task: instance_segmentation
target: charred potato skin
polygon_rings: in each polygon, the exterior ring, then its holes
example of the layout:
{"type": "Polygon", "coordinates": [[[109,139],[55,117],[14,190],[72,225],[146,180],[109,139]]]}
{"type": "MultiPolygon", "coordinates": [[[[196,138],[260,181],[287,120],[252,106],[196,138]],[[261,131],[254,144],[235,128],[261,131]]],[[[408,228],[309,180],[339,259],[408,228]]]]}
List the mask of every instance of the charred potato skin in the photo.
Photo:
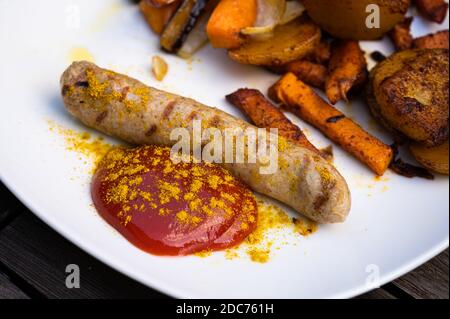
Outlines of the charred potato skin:
{"type": "Polygon", "coordinates": [[[369,86],[367,90],[367,101],[374,116],[383,124],[392,131],[398,132],[412,140],[431,147],[443,144],[448,138],[448,90],[448,50],[442,49],[428,50],[407,50],[395,54],[381,63],[371,71],[369,86]]]}
{"type": "Polygon", "coordinates": [[[274,35],[269,39],[265,41],[250,39],[240,48],[228,52],[229,57],[238,63],[271,67],[281,66],[293,61],[301,59],[312,53],[320,43],[321,37],[321,31],[319,27],[306,16],[304,15],[299,18],[284,25],[278,26],[274,31],[274,35]]]}
{"type": "Polygon", "coordinates": [[[410,0],[342,0],[338,1],[334,0],[301,0],[311,18],[326,31],[337,38],[359,40],[372,40],[380,38],[397,24],[402,21],[410,5],[410,0]],[[366,25],[366,20],[370,13],[366,12],[367,6],[372,4],[378,5],[380,9],[381,24],[380,28],[375,28],[369,29],[366,25]]]}

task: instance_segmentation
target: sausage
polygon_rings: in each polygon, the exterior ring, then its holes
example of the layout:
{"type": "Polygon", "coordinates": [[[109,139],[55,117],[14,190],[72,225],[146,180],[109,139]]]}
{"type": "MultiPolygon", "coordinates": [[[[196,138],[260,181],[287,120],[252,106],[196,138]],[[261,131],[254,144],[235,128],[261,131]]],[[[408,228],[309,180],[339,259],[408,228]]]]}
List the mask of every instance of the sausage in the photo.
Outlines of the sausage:
{"type": "MultiPolygon", "coordinates": [[[[194,118],[201,121],[203,129],[212,127],[220,129],[223,133],[227,129],[239,129],[244,130],[255,127],[220,110],[203,105],[196,101],[152,88],[132,78],[99,67],[89,62],[74,62],[61,76],[61,87],[64,103],[69,113],[89,127],[136,145],[151,145],[172,146],[179,141],[171,140],[170,134],[173,129],[185,128],[192,132],[194,118]]],[[[261,174],[260,169],[265,165],[258,161],[254,163],[239,163],[223,164],[233,175],[240,179],[255,191],[276,199],[290,206],[298,212],[320,223],[337,223],[345,220],[349,212],[351,204],[349,189],[344,179],[335,168],[320,156],[307,149],[280,138],[278,153],[278,170],[272,174],[261,174]]]]}

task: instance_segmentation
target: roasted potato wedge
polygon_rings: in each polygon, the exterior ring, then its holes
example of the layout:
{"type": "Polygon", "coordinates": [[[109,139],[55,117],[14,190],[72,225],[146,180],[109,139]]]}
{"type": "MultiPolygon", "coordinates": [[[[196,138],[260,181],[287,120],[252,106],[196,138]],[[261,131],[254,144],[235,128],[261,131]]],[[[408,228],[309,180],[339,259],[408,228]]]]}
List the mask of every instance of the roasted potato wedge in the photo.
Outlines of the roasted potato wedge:
{"type": "Polygon", "coordinates": [[[315,48],[320,42],[321,36],[321,32],[320,28],[305,16],[303,16],[287,24],[276,27],[274,31],[273,37],[264,41],[259,41],[256,39],[251,39],[239,49],[229,51],[229,56],[234,60],[240,63],[245,64],[268,66],[280,66],[307,56],[313,52],[315,48]]]}
{"type": "Polygon", "coordinates": [[[449,72],[448,49],[425,50],[407,50],[395,54],[379,64],[371,71],[367,102],[376,118],[381,118],[382,123],[392,130],[399,132],[411,140],[430,146],[436,146],[445,142],[448,138],[448,127],[449,72]]]}
{"type": "Polygon", "coordinates": [[[302,2],[311,18],[327,32],[336,37],[344,39],[365,40],[370,40],[377,39],[381,37],[398,23],[402,21],[410,4],[410,0],[392,0],[388,1],[382,0],[349,0],[345,1],[327,0],[303,0],[302,2]],[[370,15],[367,11],[368,5],[378,5],[380,9],[380,27],[368,28],[366,22],[370,15]]]}
{"type": "Polygon", "coordinates": [[[448,140],[443,144],[436,147],[428,147],[417,143],[410,145],[410,150],[413,155],[420,164],[426,168],[430,170],[440,174],[449,175],[449,142],[448,140]]]}

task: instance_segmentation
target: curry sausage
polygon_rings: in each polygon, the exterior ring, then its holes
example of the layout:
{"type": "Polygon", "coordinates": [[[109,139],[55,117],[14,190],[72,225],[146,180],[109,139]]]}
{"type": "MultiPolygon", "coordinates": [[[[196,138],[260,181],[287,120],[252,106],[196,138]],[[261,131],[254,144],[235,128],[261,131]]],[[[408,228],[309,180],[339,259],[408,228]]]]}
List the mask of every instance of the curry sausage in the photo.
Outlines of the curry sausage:
{"type": "MultiPolygon", "coordinates": [[[[67,110],[76,118],[86,125],[104,133],[121,139],[132,144],[141,145],[153,144],[172,147],[176,142],[169,137],[175,128],[185,128],[192,132],[193,120],[200,120],[204,129],[217,127],[222,133],[227,129],[240,129],[244,131],[248,128],[256,128],[244,121],[236,118],[220,110],[203,105],[196,101],[149,87],[134,79],[99,67],[89,62],[74,62],[63,74],[61,78],[62,95],[67,110]]],[[[278,170],[272,174],[261,174],[261,169],[264,164],[259,161],[255,163],[233,163],[223,164],[234,175],[239,178],[255,191],[276,199],[290,206],[300,213],[320,223],[337,223],[345,220],[349,212],[351,204],[349,189],[344,179],[335,168],[320,156],[305,148],[281,139],[278,146],[278,170]]]]}

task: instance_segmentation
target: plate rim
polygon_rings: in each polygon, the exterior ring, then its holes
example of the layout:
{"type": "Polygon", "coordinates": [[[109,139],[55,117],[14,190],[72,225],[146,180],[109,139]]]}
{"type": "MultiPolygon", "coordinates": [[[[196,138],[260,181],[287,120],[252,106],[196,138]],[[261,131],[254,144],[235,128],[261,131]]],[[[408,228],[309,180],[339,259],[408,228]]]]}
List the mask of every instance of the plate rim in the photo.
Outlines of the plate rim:
{"type": "MultiPolygon", "coordinates": [[[[57,219],[52,219],[39,211],[38,205],[30,200],[16,188],[14,183],[6,178],[0,167],[0,180],[24,206],[42,221],[64,238],[94,258],[129,278],[138,282],[149,288],[160,292],[170,297],[181,299],[201,299],[205,297],[194,296],[184,289],[166,283],[162,280],[154,278],[149,278],[145,280],[138,275],[129,271],[111,256],[93,248],[79,240],[73,231],[68,230],[63,224],[58,222],[57,219]]],[[[380,287],[397,279],[405,275],[429,261],[444,251],[449,247],[449,233],[445,239],[400,266],[381,276],[379,283],[380,287]]],[[[362,283],[356,287],[351,288],[336,294],[322,297],[321,299],[347,299],[357,297],[376,289],[362,283]]],[[[274,297],[273,299],[283,299],[274,297]]]]}

